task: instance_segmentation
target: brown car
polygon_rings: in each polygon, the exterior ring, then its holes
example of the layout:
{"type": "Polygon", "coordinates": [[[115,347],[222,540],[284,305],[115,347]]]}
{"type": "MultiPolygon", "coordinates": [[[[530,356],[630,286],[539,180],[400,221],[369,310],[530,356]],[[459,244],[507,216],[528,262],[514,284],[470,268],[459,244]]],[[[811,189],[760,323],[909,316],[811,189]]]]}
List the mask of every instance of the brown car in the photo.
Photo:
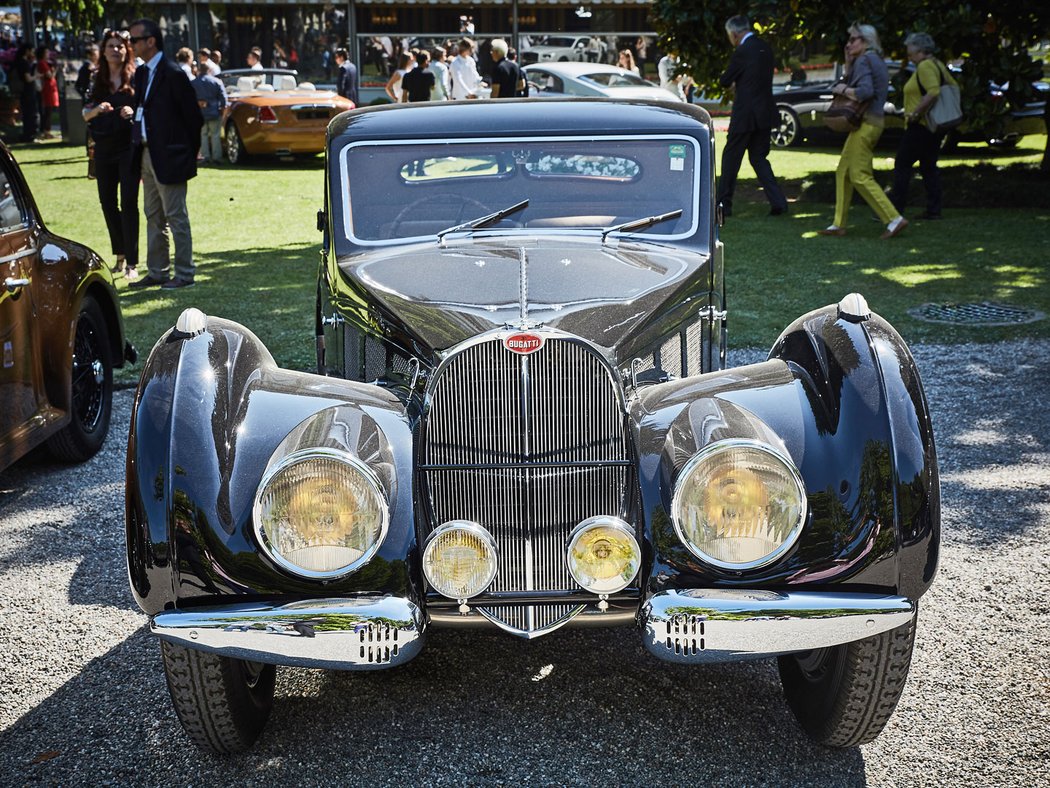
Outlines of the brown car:
{"type": "Polygon", "coordinates": [[[40,214],[20,170],[5,145],[0,146],[0,357],[0,471],[43,442],[57,459],[76,462],[88,459],[102,446],[108,430],[113,396],[113,368],[135,360],[135,350],[125,342],[123,320],[111,274],[99,256],[83,245],[55,236],[44,227],[40,214]]]}
{"type": "Polygon", "coordinates": [[[318,154],[325,149],[325,130],[330,120],[340,113],[355,107],[354,103],[331,90],[319,90],[310,82],[299,82],[296,71],[279,69],[239,69],[221,72],[229,101],[224,122],[226,156],[232,164],[239,164],[256,155],[318,154]]]}

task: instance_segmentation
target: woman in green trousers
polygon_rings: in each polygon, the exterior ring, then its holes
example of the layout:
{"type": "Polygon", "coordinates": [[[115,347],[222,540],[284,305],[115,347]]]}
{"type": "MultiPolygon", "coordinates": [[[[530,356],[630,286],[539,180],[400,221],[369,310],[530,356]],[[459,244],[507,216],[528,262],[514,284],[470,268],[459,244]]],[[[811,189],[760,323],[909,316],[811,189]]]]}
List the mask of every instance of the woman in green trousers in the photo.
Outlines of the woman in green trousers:
{"type": "Polygon", "coordinates": [[[849,134],[843,148],[836,174],[836,206],[834,222],[828,227],[819,231],[822,235],[845,236],[848,213],[854,190],[858,191],[886,226],[881,238],[890,238],[900,233],[909,223],[900,214],[874,179],[872,165],[874,148],[883,131],[885,106],[889,79],[877,33],[872,25],[854,24],[849,29],[849,39],[845,47],[846,65],[846,81],[835,85],[831,91],[858,101],[871,100],[860,127],[849,134]]]}

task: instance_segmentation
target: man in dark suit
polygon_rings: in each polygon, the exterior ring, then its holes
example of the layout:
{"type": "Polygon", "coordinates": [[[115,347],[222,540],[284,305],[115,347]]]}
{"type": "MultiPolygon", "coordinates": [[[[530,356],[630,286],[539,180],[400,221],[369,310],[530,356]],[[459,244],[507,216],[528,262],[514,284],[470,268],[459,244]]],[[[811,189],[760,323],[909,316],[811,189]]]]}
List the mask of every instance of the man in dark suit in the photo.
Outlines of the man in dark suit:
{"type": "Polygon", "coordinates": [[[776,120],[776,110],[772,95],[773,55],[769,46],[752,32],[749,20],[744,16],[734,16],[727,21],[725,27],[729,38],[735,49],[726,70],[719,80],[724,89],[734,85],[734,96],[729,130],[723,150],[721,172],[717,198],[722,204],[725,217],[731,215],[734,189],[739,168],[746,151],[771,206],[770,215],[786,214],[788,208],[786,199],[777,182],[767,158],[770,151],[770,131],[776,120]]]}
{"type": "Polygon", "coordinates": [[[348,51],[344,48],[335,49],[334,55],[338,70],[337,85],[338,94],[352,101],[355,106],[360,106],[358,94],[359,88],[359,78],[357,69],[354,63],[349,60],[348,51]]]}
{"type": "Polygon", "coordinates": [[[163,35],[155,21],[143,19],[133,23],[129,29],[133,51],[144,63],[136,72],[134,80],[135,106],[133,113],[133,140],[140,158],[147,232],[147,257],[148,275],[132,284],[135,289],[159,285],[168,290],[193,286],[195,273],[190,225],[186,201],[187,181],[195,176],[203,118],[190,80],[179,66],[165,57],[163,50],[163,35]],[[174,276],[169,278],[171,263],[168,240],[169,228],[174,241],[174,276]]]}

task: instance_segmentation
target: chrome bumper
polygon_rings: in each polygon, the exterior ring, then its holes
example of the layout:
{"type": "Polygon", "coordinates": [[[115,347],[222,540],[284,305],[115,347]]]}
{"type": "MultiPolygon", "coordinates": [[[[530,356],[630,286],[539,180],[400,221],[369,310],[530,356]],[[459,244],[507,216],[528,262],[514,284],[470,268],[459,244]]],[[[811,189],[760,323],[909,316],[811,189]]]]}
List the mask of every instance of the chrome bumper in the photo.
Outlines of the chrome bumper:
{"type": "Polygon", "coordinates": [[[229,657],[274,664],[347,670],[371,670],[393,667],[412,659],[422,648],[425,627],[421,610],[407,599],[388,597],[337,598],[303,601],[279,606],[262,603],[178,610],[157,614],[151,621],[151,631],[161,638],[188,648],[217,653],[229,657]]]}
{"type": "Polygon", "coordinates": [[[702,589],[656,593],[643,607],[641,617],[644,627],[644,642],[649,651],[663,660],[682,663],[714,662],[758,658],[833,646],[865,638],[906,624],[914,614],[915,605],[904,597],[858,594],[702,589]]]}

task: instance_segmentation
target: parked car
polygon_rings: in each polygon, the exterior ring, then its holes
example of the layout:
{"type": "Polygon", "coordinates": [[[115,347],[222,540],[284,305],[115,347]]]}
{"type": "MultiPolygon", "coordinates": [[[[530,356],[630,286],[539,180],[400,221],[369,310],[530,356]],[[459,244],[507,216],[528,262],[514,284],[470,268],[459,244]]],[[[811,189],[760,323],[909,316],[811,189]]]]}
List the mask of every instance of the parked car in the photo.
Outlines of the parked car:
{"type": "MultiPolygon", "coordinates": [[[[587,55],[591,40],[590,36],[548,36],[541,43],[535,44],[522,51],[520,56],[522,64],[526,65],[539,62],[567,62],[574,61],[583,62],[588,60],[587,55]]],[[[607,48],[604,42],[599,39],[600,47],[599,61],[603,59],[607,48]]]]}
{"type": "Polygon", "coordinates": [[[715,218],[712,123],[705,111],[682,103],[575,99],[545,102],[526,100],[366,108],[341,115],[329,127],[315,324],[318,375],[281,368],[249,328],[190,308],[155,346],[141,376],[130,432],[127,485],[127,552],[132,590],[158,636],[172,701],[191,740],[223,753],[251,746],[271,710],[277,664],[361,671],[392,668],[416,657],[433,627],[493,627],[525,640],[584,625],[626,627],[660,660],[692,664],[776,656],[789,704],[807,732],[826,744],[845,747],[873,739],[886,723],[905,684],[919,600],[935,578],[939,541],[938,475],[929,413],[914,361],[901,337],[856,294],[802,315],[777,339],[766,362],[726,370],[726,270],[715,218]]]}
{"type": "Polygon", "coordinates": [[[317,154],[324,150],[327,123],[338,114],[354,107],[354,103],[331,90],[319,90],[311,82],[298,82],[297,71],[284,69],[253,70],[249,69],[235,69],[221,72],[220,76],[227,90],[229,102],[224,119],[224,146],[228,160],[235,165],[257,155],[287,156],[297,154],[317,154]]]}
{"type": "MultiPolygon", "coordinates": [[[[819,81],[774,85],[774,98],[778,109],[779,123],[771,132],[772,144],[776,147],[790,147],[810,138],[840,141],[845,136],[831,131],[824,125],[824,115],[832,100],[831,88],[836,80],[819,81]]],[[[1046,100],[1050,93],[1050,85],[1045,82],[1035,82],[1034,87],[1041,98],[1031,102],[1023,108],[1006,113],[1002,122],[986,128],[974,128],[965,124],[945,135],[945,144],[949,147],[959,142],[985,142],[994,146],[1014,146],[1026,134],[1045,133],[1045,125],[1042,119],[1046,100]]],[[[894,61],[887,63],[890,73],[890,84],[885,109],[884,141],[891,141],[902,133],[905,125],[904,117],[902,87],[907,75],[901,73],[901,63],[894,61]]],[[[1002,100],[1004,87],[992,84],[988,88],[993,97],[1002,100]]],[[[952,67],[953,72],[958,75],[959,69],[952,67]]]]}
{"type": "Polygon", "coordinates": [[[551,63],[526,66],[523,70],[529,84],[531,96],[548,98],[579,97],[607,97],[625,99],[679,100],[677,96],[655,84],[643,79],[632,72],[618,67],[593,63],[551,63]]]}
{"type": "Polygon", "coordinates": [[[47,230],[21,171],[6,146],[0,143],[0,312],[0,471],[42,443],[59,461],[80,462],[96,454],[108,434],[113,395],[113,368],[135,360],[135,351],[125,340],[122,315],[112,275],[100,257],[81,244],[59,237],[47,230]]]}

